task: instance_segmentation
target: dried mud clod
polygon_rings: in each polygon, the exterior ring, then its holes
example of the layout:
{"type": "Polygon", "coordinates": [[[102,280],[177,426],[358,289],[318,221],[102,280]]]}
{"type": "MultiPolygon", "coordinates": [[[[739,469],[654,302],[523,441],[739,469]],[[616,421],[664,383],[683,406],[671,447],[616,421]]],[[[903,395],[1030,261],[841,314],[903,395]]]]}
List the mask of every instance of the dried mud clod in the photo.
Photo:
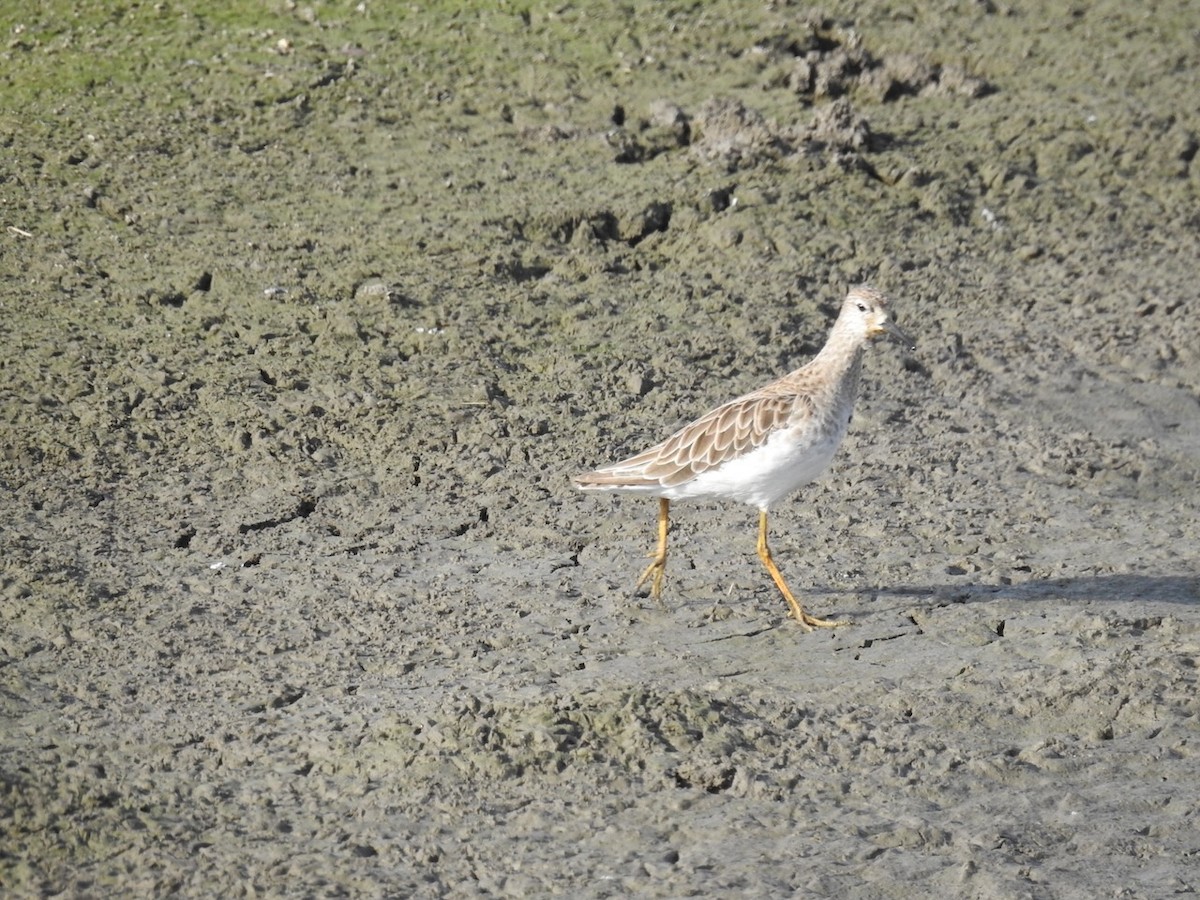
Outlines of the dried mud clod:
{"type": "Polygon", "coordinates": [[[991,91],[987,82],[956,66],[945,66],[909,53],[880,58],[867,51],[858,32],[815,17],[802,25],[802,33],[776,36],[755,43],[748,53],[763,60],[767,90],[783,88],[792,91],[814,107],[810,124],[779,124],[736,98],[711,98],[691,118],[675,104],[662,99],[651,106],[651,121],[671,124],[677,137],[702,159],[723,163],[730,172],[811,150],[830,152],[838,163],[873,149],[869,119],[855,108],[851,99],[861,105],[893,102],[904,96],[956,95],[974,99],[991,91]]]}
{"type": "Polygon", "coordinates": [[[812,101],[858,94],[874,102],[893,101],[904,95],[953,94],[975,98],[992,90],[985,80],[970,74],[960,67],[940,64],[910,53],[878,58],[866,49],[861,35],[853,28],[815,15],[799,25],[795,31],[768,37],[755,43],[748,52],[763,61],[768,87],[784,87],[812,101]]]}

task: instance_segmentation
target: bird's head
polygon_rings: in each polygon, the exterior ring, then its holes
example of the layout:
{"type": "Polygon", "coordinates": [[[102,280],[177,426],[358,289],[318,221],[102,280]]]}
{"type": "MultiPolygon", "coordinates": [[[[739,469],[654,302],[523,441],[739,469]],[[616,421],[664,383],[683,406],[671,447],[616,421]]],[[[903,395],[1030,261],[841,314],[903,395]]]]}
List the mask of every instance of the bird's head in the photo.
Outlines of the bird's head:
{"type": "Polygon", "coordinates": [[[889,299],[884,293],[867,285],[859,285],[850,290],[843,305],[841,316],[846,319],[849,327],[871,340],[886,336],[891,336],[897,339],[910,349],[914,349],[912,339],[891,319],[889,299]]]}

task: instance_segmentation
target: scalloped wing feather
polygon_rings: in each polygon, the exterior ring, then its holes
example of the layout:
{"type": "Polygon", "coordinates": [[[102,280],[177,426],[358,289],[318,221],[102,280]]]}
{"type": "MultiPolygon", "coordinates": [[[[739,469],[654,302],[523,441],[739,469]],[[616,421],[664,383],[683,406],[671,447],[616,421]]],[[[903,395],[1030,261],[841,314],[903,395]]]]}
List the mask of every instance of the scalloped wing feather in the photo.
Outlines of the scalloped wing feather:
{"type": "Polygon", "coordinates": [[[777,385],[771,385],[775,390],[763,389],[724,404],[681,429],[662,442],[632,457],[579,477],[579,484],[598,486],[675,486],[764,443],[774,431],[788,424],[796,412],[797,403],[803,403],[812,413],[810,397],[790,391],[779,392],[777,385]]]}

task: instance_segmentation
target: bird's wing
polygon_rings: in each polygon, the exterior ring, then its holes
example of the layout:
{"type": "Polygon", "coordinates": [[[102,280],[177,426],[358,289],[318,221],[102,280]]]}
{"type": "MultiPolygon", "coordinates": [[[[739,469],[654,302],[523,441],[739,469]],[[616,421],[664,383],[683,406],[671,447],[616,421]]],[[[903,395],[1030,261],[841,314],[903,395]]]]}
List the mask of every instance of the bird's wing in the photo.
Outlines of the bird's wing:
{"type": "Polygon", "coordinates": [[[716,408],[681,429],[662,442],[634,456],[580,477],[579,483],[597,486],[658,486],[668,487],[682,483],[739,455],[764,443],[773,432],[787,424],[797,411],[797,404],[809,401],[805,395],[781,390],[774,384],[716,408]]]}

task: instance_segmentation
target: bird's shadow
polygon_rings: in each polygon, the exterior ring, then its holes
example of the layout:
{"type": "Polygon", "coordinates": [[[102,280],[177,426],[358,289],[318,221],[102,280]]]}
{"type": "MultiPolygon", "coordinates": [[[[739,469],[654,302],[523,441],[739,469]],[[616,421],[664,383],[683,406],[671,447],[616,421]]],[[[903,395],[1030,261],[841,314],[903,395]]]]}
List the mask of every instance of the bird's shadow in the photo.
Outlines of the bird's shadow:
{"type": "MultiPolygon", "coordinates": [[[[906,598],[939,606],[974,603],[1000,600],[1033,601],[1049,599],[1069,601],[1074,600],[1144,602],[1168,602],[1200,606],[1200,574],[1151,575],[1131,574],[1117,574],[1032,580],[1007,584],[943,583],[919,585],[865,587],[848,591],[854,596],[873,601],[889,598],[906,598]]],[[[828,594],[848,593],[829,588],[828,594]]],[[[812,593],[825,593],[818,587],[812,593]]]]}

